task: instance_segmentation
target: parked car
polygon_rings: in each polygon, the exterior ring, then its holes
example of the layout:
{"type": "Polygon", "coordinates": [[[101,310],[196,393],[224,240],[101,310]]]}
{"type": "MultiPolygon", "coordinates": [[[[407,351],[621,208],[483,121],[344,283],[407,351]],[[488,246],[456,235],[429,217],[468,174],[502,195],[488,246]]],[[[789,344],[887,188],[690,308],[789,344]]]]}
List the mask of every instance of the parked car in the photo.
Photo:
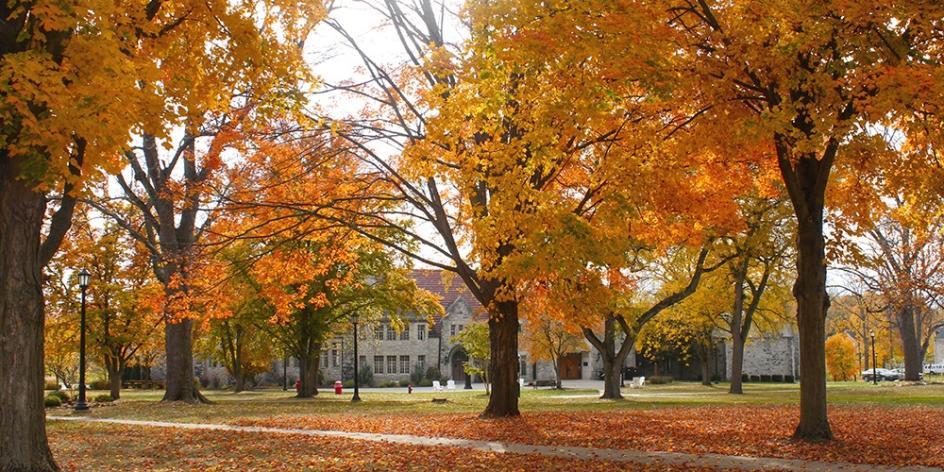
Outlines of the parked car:
{"type": "Polygon", "coordinates": [[[933,374],[940,375],[944,374],[944,364],[929,364],[924,367],[924,374],[933,374]]]}
{"type": "MultiPolygon", "coordinates": [[[[901,377],[896,371],[880,368],[874,370],[874,375],[877,377],[879,381],[890,381],[899,380],[901,377]]],[[[869,369],[862,372],[861,375],[862,379],[866,381],[873,381],[873,369],[869,369]]]]}
{"type": "MultiPolygon", "coordinates": [[[[899,375],[899,379],[905,379],[905,369],[903,368],[898,368],[893,370],[893,371],[899,375]]],[[[923,380],[923,373],[919,372],[918,377],[919,375],[919,380],[923,380]]]]}

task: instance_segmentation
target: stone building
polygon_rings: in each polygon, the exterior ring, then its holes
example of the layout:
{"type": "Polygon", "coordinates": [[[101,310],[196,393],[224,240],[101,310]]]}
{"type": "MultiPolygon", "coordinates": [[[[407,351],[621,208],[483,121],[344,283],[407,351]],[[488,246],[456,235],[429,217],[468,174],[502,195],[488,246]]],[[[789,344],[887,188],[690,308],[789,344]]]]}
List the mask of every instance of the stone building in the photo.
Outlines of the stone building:
{"type": "MultiPolygon", "coordinates": [[[[445,282],[439,270],[414,270],[413,276],[419,287],[439,296],[446,315],[429,321],[425,316],[407,315],[395,326],[393,320],[385,319],[374,325],[359,325],[358,342],[359,369],[372,368],[374,381],[379,384],[388,381],[408,381],[414,372],[425,373],[431,367],[438,367],[442,376],[459,384],[465,381],[464,364],[469,358],[462,346],[452,340],[454,336],[470,323],[488,319],[485,310],[458,278],[445,282]]],[[[793,329],[788,326],[776,335],[753,333],[745,348],[744,373],[750,375],[797,375],[798,357],[793,329]]],[[[353,333],[346,333],[325,343],[320,360],[320,367],[325,383],[353,379],[354,373],[353,333]]],[[[601,354],[587,342],[581,352],[569,354],[560,360],[561,376],[565,380],[602,378],[603,365],[601,354]]],[[[632,351],[625,362],[627,366],[639,366],[644,375],[652,375],[654,370],[683,380],[698,380],[701,373],[697,365],[667,364],[656,367],[654,363],[638,357],[632,351]]],[[[555,377],[553,365],[546,361],[532,362],[526,351],[519,351],[519,375],[527,382],[552,382],[555,377]]],[[[290,389],[299,375],[297,359],[274,360],[270,372],[256,377],[258,383],[279,384],[286,380],[290,389]]],[[[232,380],[225,368],[214,360],[195,361],[195,372],[204,384],[213,387],[230,384],[232,380]]],[[[729,340],[718,335],[709,374],[721,380],[730,378],[731,345],[729,340]]],[[[944,347],[939,347],[935,352],[944,352],[944,347]]],[[[944,336],[938,336],[939,344],[944,336]]]]}
{"type": "Polygon", "coordinates": [[[944,363],[944,328],[941,328],[936,331],[935,335],[934,352],[934,364],[940,364],[944,363]]]}
{"type": "MultiPolygon", "coordinates": [[[[799,374],[799,349],[797,344],[798,338],[793,325],[787,324],[780,331],[773,333],[762,333],[754,327],[751,331],[745,345],[745,349],[742,374],[744,375],[761,377],[765,376],[797,379],[799,374]]],[[[725,374],[724,379],[729,381],[732,369],[732,357],[733,347],[729,336],[724,339],[725,374]]]]}

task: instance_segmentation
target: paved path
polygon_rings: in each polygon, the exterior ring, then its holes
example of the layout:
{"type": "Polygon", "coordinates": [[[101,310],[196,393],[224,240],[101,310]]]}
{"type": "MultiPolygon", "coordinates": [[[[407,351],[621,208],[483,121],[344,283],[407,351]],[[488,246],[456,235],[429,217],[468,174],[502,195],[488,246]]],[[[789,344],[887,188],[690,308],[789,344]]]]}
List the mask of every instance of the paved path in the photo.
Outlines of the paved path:
{"type": "Polygon", "coordinates": [[[47,416],[49,420],[92,422],[152,427],[294,435],[341,438],[421,446],[444,446],[499,453],[536,454],[553,457],[587,460],[604,460],[652,465],[712,467],[721,469],[764,470],[870,472],[919,472],[942,471],[942,469],[918,466],[900,467],[759,457],[704,454],[595,448],[539,445],[394,434],[384,434],[327,430],[300,429],[197,423],[183,423],[99,418],[47,416]]]}

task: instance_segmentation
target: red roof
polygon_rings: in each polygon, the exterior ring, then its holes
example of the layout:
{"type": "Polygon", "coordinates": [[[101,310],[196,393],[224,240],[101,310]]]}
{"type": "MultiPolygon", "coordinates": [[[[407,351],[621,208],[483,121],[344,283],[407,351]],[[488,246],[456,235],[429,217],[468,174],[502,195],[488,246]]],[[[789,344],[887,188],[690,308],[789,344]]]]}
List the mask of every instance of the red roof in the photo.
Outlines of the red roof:
{"type": "MultiPolygon", "coordinates": [[[[444,275],[444,271],[436,269],[414,269],[411,274],[418,287],[426,290],[440,297],[443,308],[447,309],[461,298],[471,309],[474,318],[482,317],[485,313],[485,309],[471,293],[468,288],[459,276],[448,272],[444,275]]],[[[438,337],[440,323],[436,322],[430,329],[432,337],[438,337]]]]}

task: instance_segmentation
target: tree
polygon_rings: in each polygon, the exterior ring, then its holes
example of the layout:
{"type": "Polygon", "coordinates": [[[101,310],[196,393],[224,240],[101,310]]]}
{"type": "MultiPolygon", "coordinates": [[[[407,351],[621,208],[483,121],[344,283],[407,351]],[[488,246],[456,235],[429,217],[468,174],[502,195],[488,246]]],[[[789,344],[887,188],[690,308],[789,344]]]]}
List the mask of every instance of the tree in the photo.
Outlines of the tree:
{"type": "Polygon", "coordinates": [[[734,284],[732,308],[726,324],[726,330],[732,335],[732,367],[729,392],[733,394],[742,394],[742,375],[745,343],[753,325],[754,318],[758,312],[770,308],[771,303],[762,304],[769,287],[774,289],[773,305],[785,306],[786,300],[781,296],[786,290],[779,290],[787,285],[785,279],[790,273],[785,264],[790,254],[790,243],[793,232],[785,202],[778,199],[749,198],[742,201],[741,211],[745,214],[746,230],[732,237],[732,244],[736,255],[730,266],[730,277],[734,284]]]}
{"type": "Polygon", "coordinates": [[[452,338],[452,342],[458,342],[465,350],[469,358],[464,367],[465,372],[469,375],[477,374],[481,375],[485,384],[487,393],[490,392],[490,377],[491,341],[489,333],[489,325],[483,322],[472,322],[466,326],[452,338]]]}
{"type": "Polygon", "coordinates": [[[526,323],[524,327],[525,347],[532,360],[537,361],[545,360],[551,362],[555,373],[555,384],[557,389],[563,389],[560,366],[561,359],[567,354],[581,351],[584,346],[580,336],[568,331],[566,325],[555,318],[547,317],[542,318],[534,317],[540,321],[526,323]]]}
{"type": "Polygon", "coordinates": [[[643,76],[651,77],[653,97],[679,114],[677,138],[705,151],[689,156],[695,159],[718,158],[733,164],[743,159],[754,161],[759,167],[778,171],[791,202],[797,225],[797,279],[794,285],[800,341],[801,383],[800,420],[794,436],[808,441],[832,438],[827,416],[825,380],[826,246],[824,227],[827,187],[835,164],[863,162],[870,150],[883,149],[888,145],[872,138],[876,125],[900,129],[912,145],[908,160],[918,168],[933,169],[935,143],[939,142],[939,116],[923,111],[940,103],[939,89],[920,85],[934,83],[940,70],[940,44],[932,18],[940,18],[943,6],[937,4],[851,5],[841,1],[782,0],[761,4],[750,2],[665,1],[621,3],[587,0],[548,15],[547,6],[509,0],[501,3],[515,5],[514,37],[539,38],[531,44],[522,41],[522,48],[540,46],[547,55],[560,56],[562,51],[579,50],[604,64],[595,83],[605,87],[643,76]]]}
{"type": "Polygon", "coordinates": [[[163,324],[160,306],[163,301],[162,290],[151,274],[148,256],[144,248],[125,236],[123,230],[115,224],[107,221],[100,226],[91,222],[84,207],[71,230],[55,268],[62,269],[84,268],[90,272],[92,282],[87,290],[88,303],[87,324],[90,352],[99,359],[108,376],[111,398],[120,399],[121,381],[127,364],[141,348],[153,342],[156,330],[163,324]]]}
{"type": "Polygon", "coordinates": [[[70,226],[75,205],[84,181],[94,177],[96,168],[113,169],[110,159],[123,143],[133,125],[124,118],[138,109],[142,95],[136,83],[147,71],[141,67],[141,58],[160,47],[158,36],[174,36],[176,16],[159,0],[143,4],[118,2],[108,9],[89,1],[66,5],[10,2],[0,7],[4,20],[0,32],[0,119],[5,125],[0,137],[0,277],[4,282],[0,291],[0,332],[4,333],[0,351],[0,396],[13,405],[0,422],[0,469],[29,470],[57,470],[47,445],[42,397],[43,379],[43,301],[41,272],[53,257],[70,226]],[[60,203],[44,227],[48,205],[52,200],[60,203]]]}
{"type": "Polygon", "coordinates": [[[241,1],[199,4],[189,8],[177,27],[187,40],[170,43],[146,64],[159,74],[140,83],[141,89],[167,91],[149,98],[148,105],[171,111],[156,119],[147,113],[129,115],[140,132],[121,156],[125,168],[115,176],[122,193],[117,199],[133,206],[139,225],[134,225],[110,208],[113,199],[106,194],[89,201],[101,212],[113,218],[150,252],[153,272],[164,288],[166,387],[163,401],[205,402],[193,383],[193,324],[198,315],[192,305],[192,276],[201,262],[202,240],[217,217],[221,202],[230,187],[230,173],[237,173],[238,165],[225,162],[224,154],[241,150],[247,135],[274,121],[289,118],[301,107],[304,83],[308,79],[300,51],[313,25],[325,14],[320,2],[285,3],[241,1]],[[177,74],[178,69],[194,74],[177,74]]]}
{"type": "Polygon", "coordinates": [[[845,381],[856,378],[856,363],[855,348],[851,339],[844,333],[836,333],[827,339],[825,345],[827,367],[830,377],[834,380],[845,381]]]}
{"type": "Polygon", "coordinates": [[[939,215],[940,197],[922,195],[916,190],[899,191],[889,194],[887,181],[895,178],[884,172],[870,179],[859,179],[872,182],[875,192],[868,206],[854,206],[849,215],[838,224],[850,237],[846,238],[840,269],[883,300],[883,307],[878,309],[888,313],[901,338],[906,380],[917,381],[923,368],[923,362],[935,331],[944,326],[944,318],[939,310],[944,282],[944,219],[939,215]]]}

